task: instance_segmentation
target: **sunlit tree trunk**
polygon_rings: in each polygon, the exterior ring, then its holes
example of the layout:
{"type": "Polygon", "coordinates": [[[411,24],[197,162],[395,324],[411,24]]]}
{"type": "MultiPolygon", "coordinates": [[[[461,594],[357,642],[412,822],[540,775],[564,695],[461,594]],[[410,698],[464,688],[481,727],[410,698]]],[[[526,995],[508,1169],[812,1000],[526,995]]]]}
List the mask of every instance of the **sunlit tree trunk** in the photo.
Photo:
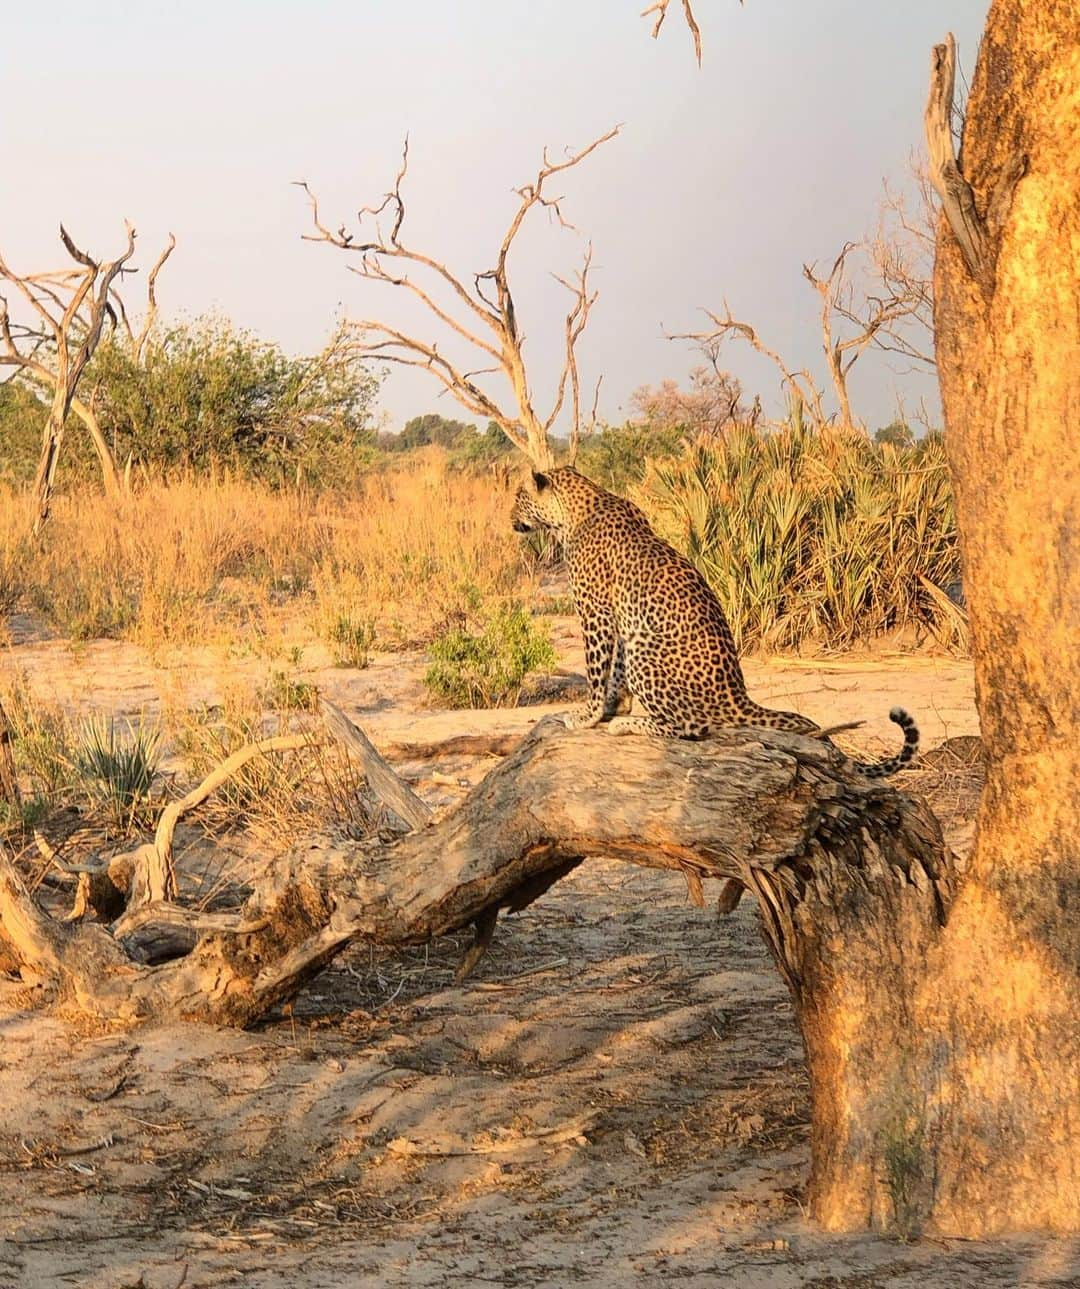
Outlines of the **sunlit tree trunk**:
{"type": "Polygon", "coordinates": [[[941,978],[921,1001],[950,1053],[949,1068],[934,1096],[942,1143],[937,1155],[936,1215],[941,1223],[967,1227],[1080,1226],[1080,551],[1080,10],[1072,0],[997,0],[990,14],[968,105],[961,164],[984,211],[996,190],[1008,192],[1010,168],[1019,160],[1024,170],[1008,205],[986,229],[989,285],[985,295],[973,280],[952,236],[940,238],[936,276],[939,367],[971,615],[977,696],[988,767],[971,875],[952,914],[941,960],[941,978]]]}
{"type": "Polygon", "coordinates": [[[802,928],[800,977],[795,989],[814,1088],[812,1203],[818,1219],[831,1228],[874,1224],[973,1235],[1029,1228],[1080,1229],[1080,390],[1080,11],[1073,0],[994,0],[967,107],[960,168],[974,195],[974,253],[963,254],[951,221],[942,219],[935,279],[937,353],[970,606],[977,695],[988,768],[971,866],[938,929],[925,893],[893,883],[831,889],[802,928]]]}

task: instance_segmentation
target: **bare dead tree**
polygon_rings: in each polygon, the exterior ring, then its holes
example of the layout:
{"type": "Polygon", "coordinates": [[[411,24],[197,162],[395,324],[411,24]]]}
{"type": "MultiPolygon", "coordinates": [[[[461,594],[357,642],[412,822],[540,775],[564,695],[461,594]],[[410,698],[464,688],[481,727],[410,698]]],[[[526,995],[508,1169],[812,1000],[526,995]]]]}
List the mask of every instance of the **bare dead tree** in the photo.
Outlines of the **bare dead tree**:
{"type": "Polygon", "coordinates": [[[852,412],[848,380],[856,361],[871,346],[884,350],[900,351],[932,367],[933,358],[917,349],[906,337],[904,327],[917,311],[926,308],[925,285],[912,281],[910,271],[904,263],[896,260],[896,253],[848,241],[841,249],[827,276],[818,276],[815,264],[803,264],[804,277],[820,296],[822,347],[839,408],[841,423],[846,426],[861,425],[852,412]],[[867,290],[860,303],[856,305],[856,291],[848,276],[850,255],[856,251],[883,256],[888,275],[881,280],[881,291],[867,290]],[[847,324],[846,332],[841,332],[837,324],[847,324]]]}
{"type": "MultiPolygon", "coordinates": [[[[826,274],[819,274],[815,263],[803,263],[803,275],[819,296],[822,350],[838,408],[841,425],[861,428],[852,406],[848,379],[857,360],[869,349],[902,355],[911,362],[932,368],[932,290],[925,261],[918,257],[926,251],[925,243],[912,244],[907,234],[899,236],[895,221],[902,216],[915,235],[922,230],[904,215],[902,200],[890,194],[882,213],[877,237],[869,242],[846,242],[826,274]],[[862,255],[869,273],[870,283],[857,289],[851,269],[855,255],[862,255]]],[[[822,393],[808,369],[792,370],[777,352],[768,347],[749,323],[733,317],[725,300],[723,315],[706,311],[714,327],[713,331],[677,334],[671,338],[693,340],[715,363],[724,340],[739,337],[774,364],[781,374],[782,386],[800,400],[818,429],[828,422],[822,393]]]]}
{"type": "Polygon", "coordinates": [[[704,311],[714,326],[710,331],[671,334],[670,339],[691,340],[707,355],[713,355],[711,361],[718,362],[720,350],[724,342],[731,337],[742,339],[774,365],[780,373],[782,386],[787,393],[794,396],[808,411],[814,425],[821,428],[828,420],[824,411],[822,394],[808,369],[792,370],[778,353],[763,342],[752,325],[733,316],[725,299],[723,315],[708,310],[704,311]]]}
{"type": "Polygon", "coordinates": [[[914,182],[914,196],[912,201],[885,182],[876,233],[868,247],[873,280],[880,286],[883,299],[904,300],[908,311],[878,331],[874,339],[875,348],[906,358],[914,368],[935,369],[933,268],[939,207],[925,160],[920,157],[912,157],[909,173],[914,182]]]}
{"type": "Polygon", "coordinates": [[[152,269],[148,282],[148,307],[139,332],[133,331],[116,284],[124,274],[135,271],[128,266],[135,250],[136,232],[128,223],[124,250],[113,260],[100,262],[78,247],[61,224],[60,239],[75,266],[33,274],[16,273],[0,255],[0,279],[10,283],[22,300],[26,322],[12,318],[7,298],[0,295],[0,366],[10,370],[9,379],[20,379],[50,395],[50,409],[43,432],[41,455],[35,481],[35,534],[46,521],[68,414],[74,412],[87,430],[98,457],[107,494],[116,497],[122,488],[114,459],[91,405],[77,396],[78,385],[106,327],[113,327],[120,317],[135,354],[141,355],[156,316],[155,278],[176,244],[173,238],[152,269]]]}
{"type": "Polygon", "coordinates": [[[620,132],[617,126],[561,161],[553,161],[546,150],[535,180],[514,190],[520,201],[502,239],[493,268],[471,274],[471,283],[426,252],[410,247],[403,238],[407,211],[402,189],[408,168],[408,140],[393,187],[377,205],[360,208],[356,232],[341,225],[335,232],[322,222],[317,199],[306,182],[300,184],[309,198],[315,232],[304,235],[306,240],[326,243],[360,258],[351,269],[363,278],[393,286],[411,294],[443,329],[473,352],[479,365],[473,370],[451,360],[434,340],[426,340],[371,318],[352,322],[360,352],[372,358],[429,371],[465,409],[499,424],[508,438],[540,468],[554,463],[549,434],[569,401],[572,446],[581,434],[581,404],[577,346],[598,295],[588,282],[593,250],[587,245],[580,269],[570,278],[553,275],[572,297],[564,324],[564,357],[552,404],[546,416],[537,412],[523,354],[524,338],[509,281],[510,252],[527,216],[536,208],[546,209],[562,228],[572,228],[562,214],[562,197],[548,193],[552,178],[574,167],[620,132]],[[513,401],[508,407],[477,380],[494,373],[507,381],[513,401]],[[435,291],[448,291],[452,303],[444,307],[434,296],[435,291]]]}

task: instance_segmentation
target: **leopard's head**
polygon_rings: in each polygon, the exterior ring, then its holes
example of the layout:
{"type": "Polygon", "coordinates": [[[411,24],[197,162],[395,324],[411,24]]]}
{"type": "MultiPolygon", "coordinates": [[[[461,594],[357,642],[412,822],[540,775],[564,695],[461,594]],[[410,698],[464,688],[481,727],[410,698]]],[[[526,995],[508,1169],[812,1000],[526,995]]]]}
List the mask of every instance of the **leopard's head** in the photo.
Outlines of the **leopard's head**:
{"type": "Polygon", "coordinates": [[[552,474],[533,471],[530,480],[522,484],[518,490],[511,514],[511,523],[515,532],[525,533],[541,529],[559,531],[565,526],[565,516],[559,497],[557,488],[553,485],[552,474]]]}
{"type": "Polygon", "coordinates": [[[522,484],[517,493],[511,515],[511,522],[515,531],[523,533],[542,529],[552,532],[563,541],[592,509],[603,495],[602,490],[571,467],[559,467],[546,472],[533,472],[531,479],[522,484]]]}

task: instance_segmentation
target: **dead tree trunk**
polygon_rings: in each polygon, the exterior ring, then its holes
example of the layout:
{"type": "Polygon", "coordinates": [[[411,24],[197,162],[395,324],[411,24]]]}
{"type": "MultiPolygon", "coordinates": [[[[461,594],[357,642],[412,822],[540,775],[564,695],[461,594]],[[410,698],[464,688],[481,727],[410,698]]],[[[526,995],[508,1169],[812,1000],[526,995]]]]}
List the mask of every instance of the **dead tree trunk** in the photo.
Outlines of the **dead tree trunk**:
{"type": "Polygon", "coordinates": [[[122,493],[121,477],[93,408],[76,396],[79,383],[107,327],[122,322],[134,361],[138,362],[157,317],[156,278],[176,244],[173,237],[149,273],[147,286],[148,306],[140,331],[133,330],[117,284],[132,270],[129,264],[135,250],[135,232],[128,224],[126,248],[112,261],[98,262],[79,248],[61,225],[60,235],[65,249],[78,267],[37,274],[16,274],[0,255],[0,279],[13,285],[31,322],[13,320],[7,299],[0,295],[0,367],[11,367],[20,379],[49,394],[49,411],[43,431],[41,455],[34,483],[35,508],[34,533],[38,533],[47,519],[68,415],[73,410],[85,427],[100,462],[106,494],[114,500],[122,493]]]}

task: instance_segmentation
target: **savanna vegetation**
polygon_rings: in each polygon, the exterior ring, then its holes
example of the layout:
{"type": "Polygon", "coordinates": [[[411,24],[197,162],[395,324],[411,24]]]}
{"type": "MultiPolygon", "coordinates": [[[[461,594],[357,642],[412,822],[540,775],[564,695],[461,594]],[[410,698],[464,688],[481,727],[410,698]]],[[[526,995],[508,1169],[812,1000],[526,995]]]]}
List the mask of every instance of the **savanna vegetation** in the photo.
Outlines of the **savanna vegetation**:
{"type": "MultiPolygon", "coordinates": [[[[213,638],[236,648],[257,648],[283,613],[300,613],[343,664],[362,665],[373,645],[426,639],[536,591],[538,573],[551,552],[523,545],[507,528],[508,495],[520,470],[503,430],[431,415],[415,418],[398,434],[376,431],[373,410],[379,381],[356,358],[343,331],[313,358],[294,359],[217,319],[153,332],[136,360],[120,341],[104,339],[87,369],[83,389],[128,483],[121,497],[104,498],[96,484],[97,461],[87,439],[72,426],[45,535],[30,541],[32,504],[25,486],[33,476],[45,407],[32,389],[13,383],[0,388],[0,603],[36,612],[63,637],[129,639],[151,649],[213,638]]],[[[664,535],[691,557],[718,592],[742,648],[844,647],[907,629],[953,650],[965,647],[965,620],[954,599],[960,573],[951,495],[941,436],[871,439],[860,431],[812,427],[796,408],[784,424],[753,423],[730,376],[699,367],[685,393],[670,382],[636,391],[632,419],[622,426],[595,425],[578,446],[577,465],[601,484],[636,499],[664,535]]]]}
{"type": "MultiPolygon", "coordinates": [[[[390,215],[372,243],[324,224],[312,196],[313,239],[351,256],[360,275],[426,297],[409,273],[430,269],[453,289],[460,318],[428,305],[433,318],[500,364],[512,401],[496,402],[430,338],[371,321],[340,331],[323,354],[298,361],[219,322],[83,347],[82,413],[61,377],[48,408],[29,383],[5,388],[0,413],[13,426],[0,514],[0,608],[29,610],[74,641],[109,636],[157,649],[210,640],[287,657],[275,624],[298,611],[341,667],[363,668],[383,644],[417,644],[428,652],[427,689],[449,707],[517,703],[529,676],[556,663],[540,612],[554,562],[545,542],[522,543],[505,528],[514,472],[505,439],[543,468],[566,455],[637,503],[714,585],[743,649],[840,649],[901,633],[955,651],[969,647],[957,532],[964,537],[988,781],[971,865],[956,858],[927,804],[860,778],[826,742],[773,732],[728,730],[707,746],[538,727],[467,796],[437,819],[342,713],[281,667],[247,706],[183,715],[169,732],[185,773],[149,840],[100,864],[58,868],[78,883],[73,930],[40,910],[15,864],[1,857],[0,909],[10,962],[51,981],[96,1021],[190,1018],[244,1026],[265,1018],[353,941],[400,949],[472,927],[460,979],[488,947],[500,909],[520,910],[594,854],[679,873],[699,906],[707,878],[754,892],[773,959],[791,995],[809,1069],[810,1212],[829,1229],[871,1225],[909,1239],[925,1229],[979,1236],[1020,1228],[1075,1230],[1076,950],[1075,733],[1074,567],[1064,559],[1075,463],[1061,419],[1076,400],[1075,184],[1061,77],[1075,27],[1063,5],[994,0],[964,127],[966,179],[954,154],[952,42],[935,50],[929,128],[932,173],[942,201],[935,288],[912,307],[933,310],[948,429],[917,437],[903,420],[869,434],[852,406],[846,372],[904,317],[906,282],[863,317],[845,292],[846,245],[829,273],[803,268],[821,302],[823,347],[838,410],[727,310],[703,336],[713,365],[687,393],[665,387],[644,395],[624,427],[586,419],[575,347],[593,303],[590,250],[568,288],[564,364],[546,412],[533,400],[510,283],[508,247],[537,206],[563,214],[543,184],[615,136],[613,130],[559,164],[545,156],[488,272],[463,278],[407,243],[403,164],[379,211],[390,215]],[[284,853],[304,825],[337,827],[294,862],[271,864],[223,894],[220,872],[191,896],[172,850],[177,821],[221,789],[229,826],[272,816],[284,853]],[[426,366],[481,424],[418,417],[393,441],[378,433],[372,414],[380,361],[426,366]],[[793,405],[787,421],[772,425],[717,366],[720,343],[737,336],[776,360],[793,405]],[[56,472],[68,413],[91,431],[94,455],[71,453],[67,477],[56,472]],[[49,427],[31,492],[32,422],[49,427]],[[92,465],[124,468],[100,496],[92,465]],[[552,436],[561,415],[571,421],[567,442],[552,436]]],[[[14,687],[0,712],[31,795],[8,803],[4,826],[25,848],[42,813],[58,804],[92,815],[106,838],[142,835],[161,801],[159,731],[98,720],[75,727],[14,687]]]]}

